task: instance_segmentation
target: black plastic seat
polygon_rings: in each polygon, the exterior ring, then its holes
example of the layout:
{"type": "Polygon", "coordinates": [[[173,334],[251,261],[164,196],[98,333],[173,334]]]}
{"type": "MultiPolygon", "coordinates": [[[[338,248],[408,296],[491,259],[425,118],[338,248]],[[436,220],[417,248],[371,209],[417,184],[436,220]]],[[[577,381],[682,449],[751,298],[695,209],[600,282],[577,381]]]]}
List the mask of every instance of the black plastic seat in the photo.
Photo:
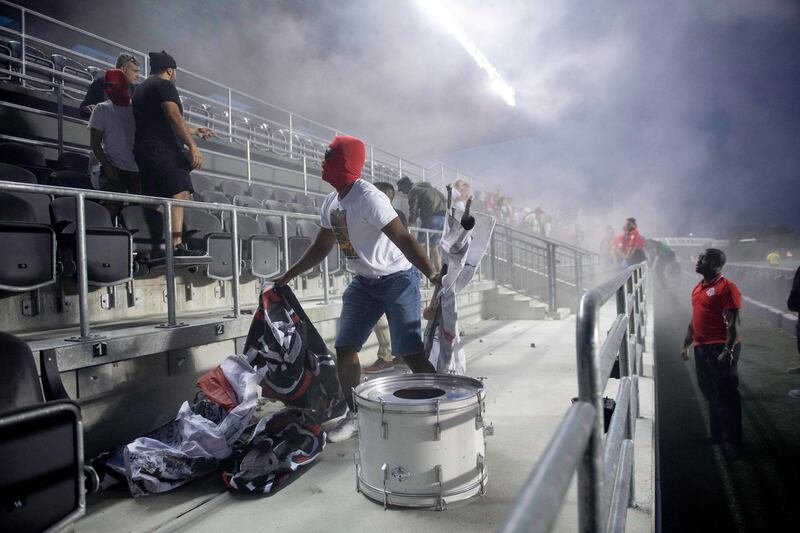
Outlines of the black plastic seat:
{"type": "Polygon", "coordinates": [[[256,277],[267,278],[277,274],[281,271],[280,252],[280,237],[273,235],[267,234],[262,225],[253,217],[246,215],[237,215],[237,229],[239,238],[242,243],[242,256],[246,266],[245,271],[256,277]]]}
{"type": "Polygon", "coordinates": [[[196,209],[185,209],[184,214],[184,242],[188,244],[190,248],[205,251],[212,260],[206,266],[205,273],[208,278],[219,280],[230,280],[233,276],[231,237],[229,233],[223,233],[221,222],[218,218],[205,211],[196,209]]]}
{"type": "Polygon", "coordinates": [[[296,194],[296,203],[300,205],[306,206],[315,207],[314,199],[310,196],[303,194],[296,194]]]}
{"type": "MultiPolygon", "coordinates": [[[[136,259],[137,263],[146,265],[149,271],[160,269],[166,267],[166,260],[164,256],[164,239],[163,216],[161,212],[148,206],[134,205],[123,208],[120,213],[120,219],[122,226],[132,232],[133,240],[133,249],[136,253],[136,259]]],[[[199,256],[176,256],[173,263],[177,267],[189,267],[207,264],[211,262],[211,258],[199,256]]],[[[148,273],[139,269],[144,274],[148,273]]]]}
{"type": "Polygon", "coordinates": [[[57,161],[58,170],[67,170],[85,174],[89,172],[90,158],[86,155],[75,152],[63,152],[57,161]]]}
{"type": "Polygon", "coordinates": [[[272,189],[267,186],[254,183],[250,185],[250,190],[252,197],[261,200],[273,200],[273,193],[272,189]]]}
{"type": "Polygon", "coordinates": [[[89,87],[93,80],[92,75],[86,70],[86,66],[72,58],[61,54],[52,54],[51,57],[55,70],[61,72],[60,81],[63,88],[63,95],[67,98],[75,100],[82,100],[89,87]]]}
{"type": "Polygon", "coordinates": [[[80,409],[74,402],[65,399],[45,403],[33,354],[26,342],[8,333],[0,332],[0,432],[0,488],[5,504],[0,507],[0,521],[3,531],[42,531],[65,530],[84,513],[83,443],[80,409]]]}
{"type": "Polygon", "coordinates": [[[9,143],[0,143],[0,162],[17,166],[31,171],[36,177],[39,184],[48,184],[52,170],[47,167],[46,161],[44,155],[37,149],[27,145],[19,143],[7,142],[9,143]]]}
{"type": "Polygon", "coordinates": [[[0,180],[15,182],[20,183],[37,184],[36,176],[31,171],[15,165],[4,163],[0,163],[0,180]]]}
{"type": "Polygon", "coordinates": [[[71,170],[58,170],[51,173],[48,184],[50,185],[57,186],[84,189],[94,189],[89,174],[85,172],[78,172],[71,170]]]}
{"type": "MultiPolygon", "coordinates": [[[[26,43],[24,52],[26,64],[26,75],[50,83],[44,83],[28,80],[24,80],[26,87],[35,90],[46,92],[53,92],[54,88],[53,84],[54,78],[52,71],[54,67],[53,61],[48,58],[42,51],[26,43]]],[[[19,41],[9,41],[13,56],[22,59],[22,43],[19,41]]],[[[12,69],[21,72],[21,66],[18,62],[12,69]]]]}
{"type": "MultiPolygon", "coordinates": [[[[263,227],[267,234],[274,235],[279,237],[282,236],[282,224],[281,217],[274,215],[258,215],[257,219],[263,227]]],[[[294,232],[289,232],[290,236],[294,232]]]]}
{"type": "Polygon", "coordinates": [[[5,194],[16,197],[26,202],[32,207],[35,217],[34,222],[41,224],[50,225],[51,221],[50,210],[49,206],[52,199],[49,195],[38,193],[16,192],[5,192],[5,194]]]}
{"type": "Polygon", "coordinates": [[[0,81],[8,81],[12,79],[12,77],[10,73],[15,65],[8,59],[13,57],[13,52],[7,41],[0,41],[0,70],[5,71],[0,73],[0,81]]]}
{"type": "Polygon", "coordinates": [[[286,204],[273,200],[265,200],[263,203],[263,207],[269,210],[285,212],[290,212],[286,205],[286,204]]]}
{"type": "Polygon", "coordinates": [[[194,191],[197,193],[208,190],[213,190],[214,186],[213,182],[210,178],[192,171],[191,176],[191,180],[194,191]]]}
{"type": "Polygon", "coordinates": [[[56,236],[49,224],[37,223],[35,210],[32,205],[16,194],[0,192],[0,250],[6,251],[0,255],[0,290],[12,292],[21,292],[35,289],[55,283],[57,271],[56,266],[56,236]]]}
{"type": "MultiPolygon", "coordinates": [[[[133,267],[133,241],[131,232],[126,229],[113,227],[110,214],[105,207],[95,202],[86,200],[85,205],[87,270],[88,283],[93,286],[109,286],[123,283],[131,279],[133,267]]],[[[66,267],[65,273],[73,273],[77,267],[76,221],[77,219],[75,198],[65,197],[53,200],[50,205],[51,216],[54,227],[58,230],[60,255],[66,267]]]]}
{"type": "Polygon", "coordinates": [[[232,198],[233,197],[238,195],[241,196],[248,196],[248,188],[245,183],[231,180],[224,180],[221,184],[221,189],[222,193],[232,198]]]}
{"type": "Polygon", "coordinates": [[[275,189],[273,192],[273,199],[278,202],[286,204],[295,202],[295,195],[283,189],[275,189]]]}
{"type": "Polygon", "coordinates": [[[226,205],[231,205],[231,200],[223,193],[211,190],[205,190],[194,194],[199,201],[210,203],[216,203],[226,205]]]}
{"type": "Polygon", "coordinates": [[[237,195],[233,197],[233,204],[238,206],[254,208],[260,209],[263,207],[261,202],[256,199],[248,196],[237,195]]]}

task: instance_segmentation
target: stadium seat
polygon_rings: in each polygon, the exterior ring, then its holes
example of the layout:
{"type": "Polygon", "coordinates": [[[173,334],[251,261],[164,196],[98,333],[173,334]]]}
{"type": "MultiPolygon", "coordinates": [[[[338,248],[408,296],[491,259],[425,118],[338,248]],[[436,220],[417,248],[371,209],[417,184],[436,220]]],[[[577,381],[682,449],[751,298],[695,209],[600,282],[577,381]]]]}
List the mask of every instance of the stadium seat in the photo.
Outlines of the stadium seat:
{"type": "MultiPolygon", "coordinates": [[[[53,62],[40,50],[26,43],[25,48],[26,75],[49,83],[38,83],[27,79],[24,84],[31,89],[46,92],[54,92],[54,87],[52,84],[54,80],[54,76],[52,72],[54,68],[53,62]]],[[[22,43],[19,41],[9,41],[13,55],[18,58],[22,58],[22,43]]],[[[15,68],[11,70],[21,71],[21,66],[17,63],[15,68]]]]}
{"type": "Polygon", "coordinates": [[[15,182],[19,183],[36,184],[37,182],[36,176],[30,171],[18,166],[5,163],[0,163],[0,180],[15,182]]]}
{"type": "Polygon", "coordinates": [[[214,203],[226,205],[231,205],[231,200],[223,193],[211,190],[205,190],[194,194],[196,199],[203,202],[210,203],[214,203]]]}
{"type": "Polygon", "coordinates": [[[258,184],[251,184],[250,189],[252,197],[261,200],[273,200],[273,193],[272,189],[266,186],[258,184]]]}
{"type": "MultiPolygon", "coordinates": [[[[257,220],[262,224],[267,234],[274,235],[279,237],[283,235],[281,217],[274,215],[258,215],[257,220]]],[[[295,233],[293,229],[288,233],[291,235],[295,233]]]]}
{"type": "Polygon", "coordinates": [[[273,276],[279,273],[281,269],[280,254],[280,237],[267,234],[264,227],[253,217],[246,215],[237,215],[237,229],[239,238],[242,243],[242,257],[246,266],[245,270],[255,277],[266,278],[273,276]]]}
{"type": "MultiPolygon", "coordinates": [[[[133,241],[131,232],[126,229],[114,227],[108,210],[103,206],[88,199],[85,203],[87,271],[88,283],[93,286],[109,286],[127,282],[132,276],[133,241]]],[[[59,237],[59,250],[63,263],[69,267],[66,272],[72,272],[77,267],[76,220],[77,221],[75,199],[70,197],[64,197],[53,200],[50,205],[52,221],[59,237]]]]}
{"type": "Polygon", "coordinates": [[[209,106],[203,104],[198,101],[186,96],[181,95],[180,98],[184,111],[187,115],[187,121],[200,126],[214,129],[210,121],[211,115],[209,111],[209,106]]]}
{"type": "MultiPolygon", "coordinates": [[[[164,268],[167,262],[163,255],[164,247],[164,239],[163,216],[161,212],[149,206],[134,205],[123,208],[120,213],[120,220],[123,226],[132,232],[134,249],[136,256],[137,263],[146,265],[148,271],[164,268]]],[[[207,257],[189,256],[174,257],[174,266],[179,267],[191,267],[210,263],[211,259],[207,257]]],[[[144,270],[139,271],[143,273],[148,273],[144,270]]]]}
{"type": "Polygon", "coordinates": [[[294,203],[295,199],[295,195],[283,189],[275,189],[273,192],[273,199],[274,201],[286,204],[287,203],[294,203]]]}
{"type": "Polygon", "coordinates": [[[87,71],[86,66],[71,58],[60,54],[52,54],[51,59],[55,70],[64,74],[60,77],[60,81],[63,88],[63,95],[67,98],[75,100],[82,100],[89,87],[93,80],[92,75],[87,71]]]}
{"type": "Polygon", "coordinates": [[[315,203],[313,197],[303,194],[298,193],[296,196],[296,203],[304,206],[308,206],[315,207],[315,203]]]}
{"type": "Polygon", "coordinates": [[[0,249],[8,252],[0,254],[0,290],[15,292],[31,290],[55,283],[56,279],[56,240],[55,233],[49,224],[37,223],[34,207],[17,194],[0,192],[0,249]]]}
{"type": "Polygon", "coordinates": [[[213,190],[214,186],[213,181],[209,178],[203,175],[193,172],[191,175],[191,180],[193,188],[195,192],[199,192],[207,190],[213,190]]]}
{"type": "Polygon", "coordinates": [[[233,274],[231,240],[229,233],[223,233],[220,220],[214,216],[202,210],[194,209],[185,209],[184,214],[184,240],[191,249],[204,250],[211,259],[211,263],[207,263],[205,272],[207,277],[218,280],[232,280],[233,274]]]}
{"type": "Polygon", "coordinates": [[[237,195],[244,196],[248,196],[248,188],[246,183],[237,181],[229,180],[224,180],[221,184],[221,191],[226,195],[232,198],[237,195]]]}
{"type": "Polygon", "coordinates": [[[8,60],[13,56],[11,47],[7,41],[2,40],[0,43],[0,70],[5,71],[0,73],[0,81],[8,81],[12,79],[10,72],[13,68],[12,61],[8,60]]]}
{"type": "Polygon", "coordinates": [[[289,202],[285,204],[285,208],[284,210],[294,213],[305,213],[304,205],[303,207],[302,205],[295,203],[289,202]]]}
{"type": "Polygon", "coordinates": [[[94,189],[89,174],[85,172],[78,172],[70,170],[59,170],[51,173],[48,184],[55,186],[67,187],[85,189],[94,189]]]}
{"type": "Polygon", "coordinates": [[[75,152],[63,152],[57,161],[57,168],[60,170],[68,170],[81,173],[89,173],[90,158],[87,155],[75,152]]]}
{"type": "Polygon", "coordinates": [[[259,209],[263,208],[262,203],[256,199],[249,196],[237,195],[233,197],[233,201],[234,205],[245,207],[255,208],[259,209]]]}
{"type": "Polygon", "coordinates": [[[85,496],[84,473],[93,470],[84,467],[83,434],[80,409],[75,403],[67,399],[45,402],[38,376],[34,357],[27,343],[8,333],[0,332],[0,441],[0,492],[7,503],[0,507],[0,523],[5,531],[61,531],[71,529],[70,525],[83,515],[85,510],[85,496]]]}
{"type": "Polygon", "coordinates": [[[263,207],[266,209],[276,211],[287,212],[289,211],[284,203],[279,202],[274,200],[265,200],[263,203],[263,207]]]}
{"type": "Polygon", "coordinates": [[[0,162],[17,166],[31,171],[36,177],[39,184],[48,184],[52,170],[47,167],[44,155],[38,150],[30,146],[18,143],[8,142],[6,143],[0,143],[0,162]]]}

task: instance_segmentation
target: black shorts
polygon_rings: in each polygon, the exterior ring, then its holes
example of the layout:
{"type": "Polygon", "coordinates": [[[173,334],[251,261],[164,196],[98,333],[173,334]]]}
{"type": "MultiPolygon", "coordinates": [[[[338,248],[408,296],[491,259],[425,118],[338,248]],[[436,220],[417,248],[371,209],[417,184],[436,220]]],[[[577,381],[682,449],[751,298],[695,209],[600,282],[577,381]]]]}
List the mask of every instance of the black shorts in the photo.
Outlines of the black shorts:
{"type": "Polygon", "coordinates": [[[141,178],[142,194],[151,196],[170,198],[181,192],[193,192],[190,174],[191,168],[189,161],[177,147],[160,144],[146,144],[133,150],[141,178]]]}

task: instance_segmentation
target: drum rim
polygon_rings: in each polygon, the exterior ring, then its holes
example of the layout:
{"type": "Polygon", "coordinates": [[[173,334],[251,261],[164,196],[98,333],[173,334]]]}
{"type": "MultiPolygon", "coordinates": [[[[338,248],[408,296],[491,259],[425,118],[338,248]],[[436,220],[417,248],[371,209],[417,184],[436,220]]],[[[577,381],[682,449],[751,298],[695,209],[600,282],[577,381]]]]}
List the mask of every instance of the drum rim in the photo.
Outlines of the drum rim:
{"type": "Polygon", "coordinates": [[[362,383],[354,389],[353,395],[357,410],[364,409],[370,411],[381,411],[382,405],[384,412],[429,414],[439,412],[441,413],[459,411],[473,408],[485,400],[486,393],[483,383],[479,380],[466,376],[442,374],[409,374],[398,376],[382,376],[362,383]],[[472,394],[463,398],[448,400],[422,400],[414,402],[384,402],[366,397],[365,393],[374,389],[384,383],[414,383],[426,378],[442,380],[446,382],[457,382],[461,384],[467,383],[475,388],[472,394]]]}
{"type": "MultiPolygon", "coordinates": [[[[435,499],[439,498],[443,500],[464,494],[472,491],[478,489],[476,493],[467,497],[463,500],[457,500],[458,503],[468,501],[475,497],[481,497],[485,495],[485,490],[488,485],[489,477],[488,469],[484,469],[484,473],[477,480],[462,487],[439,493],[402,493],[383,489],[372,485],[363,478],[360,473],[357,473],[357,480],[359,485],[358,490],[371,499],[380,502],[380,499],[371,497],[367,492],[371,491],[380,495],[386,495],[391,498],[421,499],[435,499]],[[483,492],[480,491],[482,485],[484,488],[483,492]]],[[[405,505],[396,502],[391,505],[422,507],[429,507],[426,505],[421,506],[405,505]]],[[[435,508],[435,504],[431,506],[435,508]]]]}

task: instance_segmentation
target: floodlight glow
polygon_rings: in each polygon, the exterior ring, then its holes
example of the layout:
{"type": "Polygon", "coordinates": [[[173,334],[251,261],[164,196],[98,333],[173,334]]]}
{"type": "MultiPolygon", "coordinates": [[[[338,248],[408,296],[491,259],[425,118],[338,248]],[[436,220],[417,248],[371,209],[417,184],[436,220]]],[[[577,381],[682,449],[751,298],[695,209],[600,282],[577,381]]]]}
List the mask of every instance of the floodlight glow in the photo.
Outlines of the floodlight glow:
{"type": "Polygon", "coordinates": [[[453,18],[446,7],[438,0],[417,0],[418,7],[456,39],[475,61],[477,65],[487,73],[492,89],[500,95],[509,106],[515,106],[515,91],[502,77],[501,75],[477,46],[467,35],[463,29],[453,18]]]}

